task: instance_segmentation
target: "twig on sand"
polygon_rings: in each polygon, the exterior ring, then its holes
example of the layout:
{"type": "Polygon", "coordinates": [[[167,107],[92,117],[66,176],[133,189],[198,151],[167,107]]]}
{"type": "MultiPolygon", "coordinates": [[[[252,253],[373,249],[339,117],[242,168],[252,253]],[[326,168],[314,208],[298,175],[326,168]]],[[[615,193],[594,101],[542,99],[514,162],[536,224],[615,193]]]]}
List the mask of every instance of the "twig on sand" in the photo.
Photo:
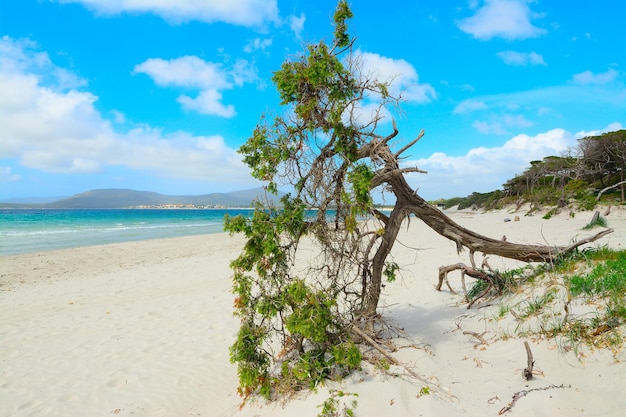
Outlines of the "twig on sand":
{"type": "Polygon", "coordinates": [[[534,362],[532,353],[529,345],[527,341],[525,341],[524,344],[526,350],[527,356],[527,367],[522,371],[522,375],[524,379],[528,380],[532,379],[533,375],[533,370],[534,362]]]}
{"type": "Polygon", "coordinates": [[[366,342],[389,360],[391,364],[398,366],[403,366],[406,372],[412,377],[420,381],[425,385],[433,388],[434,390],[441,391],[449,397],[456,399],[456,397],[448,392],[447,390],[433,385],[433,384],[406,366],[402,364],[394,357],[389,353],[378,343],[372,338],[356,326],[352,326],[351,331],[352,331],[359,336],[366,342]]]}
{"type": "Polygon", "coordinates": [[[487,341],[482,337],[486,332],[479,334],[475,332],[469,331],[464,331],[463,334],[466,335],[470,335],[476,338],[480,341],[480,344],[487,345],[488,345],[487,341]]]}
{"type": "Polygon", "coordinates": [[[557,386],[553,384],[547,387],[539,388],[535,388],[527,390],[523,390],[515,393],[512,398],[513,398],[511,402],[506,406],[499,411],[499,415],[503,414],[510,411],[518,400],[531,392],[536,391],[543,391],[551,389],[560,389],[571,388],[571,385],[566,385],[562,384],[557,386]]]}

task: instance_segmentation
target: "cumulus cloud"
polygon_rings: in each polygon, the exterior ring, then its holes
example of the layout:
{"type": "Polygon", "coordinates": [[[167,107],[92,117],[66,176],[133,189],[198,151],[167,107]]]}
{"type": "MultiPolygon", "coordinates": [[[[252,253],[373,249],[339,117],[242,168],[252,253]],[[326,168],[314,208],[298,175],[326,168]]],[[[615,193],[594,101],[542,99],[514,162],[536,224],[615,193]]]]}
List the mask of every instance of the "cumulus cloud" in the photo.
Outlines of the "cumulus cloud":
{"type": "Polygon", "coordinates": [[[238,60],[232,68],[226,70],[222,64],[205,61],[195,56],[186,56],[170,60],[158,58],[151,58],[135,66],[133,73],[138,74],[142,73],[148,75],[157,85],[165,87],[170,86],[197,89],[201,90],[195,98],[185,95],[179,96],[177,100],[184,108],[206,114],[229,118],[235,116],[236,112],[233,105],[226,105],[222,103],[222,91],[231,89],[237,86],[241,86],[245,83],[255,81],[258,77],[255,68],[245,60],[238,60]]]}
{"type": "Polygon", "coordinates": [[[435,153],[428,157],[404,162],[403,166],[418,166],[429,174],[410,174],[408,178],[410,183],[426,199],[446,198],[468,195],[472,192],[487,192],[502,188],[506,181],[521,173],[529,167],[531,161],[540,160],[548,156],[556,156],[564,154],[577,145],[577,139],[587,136],[623,129],[621,123],[615,122],[600,130],[572,133],[560,128],[554,129],[532,136],[525,134],[515,135],[501,146],[489,147],[477,147],[460,156],[453,156],[440,152],[435,153]]]}
{"type": "Polygon", "coordinates": [[[513,137],[501,146],[488,148],[480,147],[469,150],[465,155],[457,156],[451,156],[440,152],[432,154],[430,157],[406,162],[405,166],[416,166],[427,171],[427,175],[410,174],[409,180],[412,185],[418,188],[421,195],[429,199],[468,195],[471,191],[485,192],[499,189],[509,179],[523,172],[532,160],[539,160],[550,155],[560,155],[576,143],[574,135],[562,129],[555,129],[532,136],[521,134],[513,137]]]}
{"type": "Polygon", "coordinates": [[[508,50],[497,53],[497,55],[505,64],[514,66],[543,65],[545,66],[546,64],[542,56],[533,51],[528,53],[517,52],[508,50]]]}
{"type": "Polygon", "coordinates": [[[430,84],[424,83],[420,83],[418,73],[412,65],[403,59],[396,59],[388,58],[374,53],[360,52],[358,54],[363,66],[362,70],[365,76],[370,76],[382,82],[391,82],[391,87],[390,92],[397,95],[401,93],[403,98],[409,102],[420,103],[429,102],[437,97],[435,90],[430,84]]]}
{"type": "MultiPolygon", "coordinates": [[[[74,89],[64,90],[54,83],[45,83],[46,74],[54,73],[55,68],[45,53],[33,52],[33,44],[4,37],[0,42],[0,49],[11,53],[0,55],[0,122],[0,157],[5,160],[2,165],[6,167],[9,161],[16,161],[20,166],[49,173],[91,173],[117,166],[166,178],[204,181],[208,184],[215,183],[252,184],[249,173],[236,152],[227,146],[221,136],[194,136],[184,132],[164,133],[158,128],[147,126],[138,126],[129,131],[117,131],[112,124],[101,115],[94,105],[98,98],[89,92],[74,89]]],[[[178,79],[168,73],[162,74],[161,82],[168,83],[178,79]]],[[[11,169],[2,168],[2,176],[17,180],[11,169]]],[[[202,85],[205,81],[190,81],[193,85],[202,85]]]]}
{"type": "Polygon", "coordinates": [[[480,40],[487,40],[498,37],[509,40],[513,40],[531,38],[540,36],[546,33],[544,29],[534,26],[530,21],[538,15],[533,13],[528,6],[528,0],[485,0],[483,6],[478,9],[474,15],[456,22],[459,29],[467,33],[480,40]]]}
{"type": "Polygon", "coordinates": [[[200,21],[208,23],[221,22],[249,27],[261,27],[270,22],[277,22],[279,13],[276,0],[239,0],[235,1],[213,0],[162,0],[156,1],[134,0],[57,0],[61,3],[78,3],[95,12],[102,15],[115,15],[125,13],[147,13],[159,16],[169,22],[176,24],[189,21],[200,21]]]}
{"type": "Polygon", "coordinates": [[[577,84],[584,85],[601,85],[606,84],[618,78],[619,74],[615,69],[610,69],[603,73],[594,74],[593,72],[589,71],[585,71],[581,73],[575,74],[573,77],[573,82],[577,84]]]}

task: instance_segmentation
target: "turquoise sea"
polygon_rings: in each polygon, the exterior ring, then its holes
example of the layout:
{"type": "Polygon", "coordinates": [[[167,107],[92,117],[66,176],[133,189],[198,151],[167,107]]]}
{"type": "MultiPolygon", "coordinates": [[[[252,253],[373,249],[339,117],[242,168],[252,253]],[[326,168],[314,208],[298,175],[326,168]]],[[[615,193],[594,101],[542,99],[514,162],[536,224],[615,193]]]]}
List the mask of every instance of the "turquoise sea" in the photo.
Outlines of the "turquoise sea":
{"type": "Polygon", "coordinates": [[[253,211],[248,209],[74,209],[0,209],[0,255],[9,255],[121,242],[216,233],[223,232],[223,218],[226,213],[233,215],[241,214],[248,215],[253,211]]]}

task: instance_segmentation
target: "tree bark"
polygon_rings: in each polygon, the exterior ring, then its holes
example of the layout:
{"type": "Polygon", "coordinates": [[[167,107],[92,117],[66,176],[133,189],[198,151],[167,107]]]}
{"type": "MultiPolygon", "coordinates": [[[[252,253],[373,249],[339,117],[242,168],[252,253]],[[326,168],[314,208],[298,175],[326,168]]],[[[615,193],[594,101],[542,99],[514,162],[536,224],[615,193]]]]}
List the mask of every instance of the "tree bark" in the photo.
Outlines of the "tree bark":
{"type": "Polygon", "coordinates": [[[411,197],[407,203],[409,210],[439,234],[455,242],[459,253],[464,246],[472,252],[479,252],[527,262],[549,262],[566,253],[570,252],[584,244],[593,242],[613,232],[613,229],[608,229],[568,246],[530,245],[515,243],[487,237],[460,226],[438,209],[433,207],[415,193],[411,197]]]}

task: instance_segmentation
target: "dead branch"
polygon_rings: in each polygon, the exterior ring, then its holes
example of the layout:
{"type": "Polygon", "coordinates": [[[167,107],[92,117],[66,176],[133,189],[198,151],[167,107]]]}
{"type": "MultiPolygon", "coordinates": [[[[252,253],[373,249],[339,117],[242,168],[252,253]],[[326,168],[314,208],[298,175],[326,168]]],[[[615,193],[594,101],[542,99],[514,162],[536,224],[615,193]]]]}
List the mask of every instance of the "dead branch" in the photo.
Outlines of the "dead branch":
{"type": "Polygon", "coordinates": [[[466,274],[474,278],[489,282],[491,281],[488,274],[480,270],[467,266],[462,263],[458,263],[451,265],[447,266],[443,266],[439,268],[439,281],[436,287],[436,291],[440,291],[444,279],[447,279],[447,273],[457,270],[461,270],[463,274],[466,274]]]}
{"type": "Polygon", "coordinates": [[[442,389],[438,386],[433,386],[433,383],[429,381],[422,377],[406,366],[402,365],[398,360],[389,353],[378,343],[371,337],[354,325],[350,330],[360,337],[366,342],[390,361],[393,365],[398,366],[403,366],[404,370],[412,377],[424,384],[426,386],[433,388],[434,390],[443,392],[448,397],[456,398],[455,396],[449,393],[444,389],[442,389]]]}
{"type": "Polygon", "coordinates": [[[611,189],[619,187],[621,185],[626,184],[626,180],[619,182],[611,186],[607,187],[603,189],[599,192],[597,197],[597,201],[600,201],[601,195],[605,192],[611,189]]]}
{"type": "Polygon", "coordinates": [[[408,211],[414,214],[439,234],[451,240],[457,244],[457,249],[461,250],[464,246],[472,252],[481,252],[486,255],[490,254],[526,262],[548,262],[574,250],[582,245],[593,242],[613,232],[613,229],[608,229],[568,246],[531,245],[521,244],[490,238],[472,231],[461,226],[448,217],[441,211],[431,206],[411,189],[405,181],[398,181],[397,187],[407,188],[396,194],[399,200],[397,205],[406,204],[408,211]]]}
{"type": "Polygon", "coordinates": [[[612,229],[607,229],[598,233],[595,235],[584,239],[564,248],[563,247],[562,253],[568,253],[572,251],[582,245],[589,243],[591,243],[607,235],[614,232],[614,229],[610,228],[612,229]]]}
{"type": "Polygon", "coordinates": [[[571,388],[571,385],[567,385],[562,384],[557,386],[553,384],[547,387],[539,388],[535,388],[527,390],[523,390],[515,393],[512,398],[513,398],[511,402],[505,407],[500,410],[498,414],[501,415],[505,413],[510,411],[518,400],[531,392],[536,391],[543,391],[551,389],[560,389],[571,388]]]}
{"type": "Polygon", "coordinates": [[[390,354],[384,349],[373,339],[364,332],[355,326],[351,330],[359,336],[390,361],[394,365],[399,365],[399,362],[390,354]]]}
{"type": "Polygon", "coordinates": [[[480,341],[480,344],[486,345],[488,344],[486,340],[482,337],[485,334],[479,334],[475,332],[469,331],[464,331],[463,334],[466,335],[470,335],[474,337],[480,341]]]}
{"type": "Polygon", "coordinates": [[[403,154],[406,150],[410,148],[414,145],[423,137],[425,132],[423,128],[418,136],[413,140],[409,143],[403,147],[394,154],[395,158],[399,158],[401,154],[403,154]]]}
{"type": "Polygon", "coordinates": [[[533,370],[534,362],[532,353],[529,345],[527,341],[525,341],[524,344],[526,350],[527,356],[527,367],[522,371],[522,375],[524,379],[528,380],[532,379],[533,375],[533,370]]]}

